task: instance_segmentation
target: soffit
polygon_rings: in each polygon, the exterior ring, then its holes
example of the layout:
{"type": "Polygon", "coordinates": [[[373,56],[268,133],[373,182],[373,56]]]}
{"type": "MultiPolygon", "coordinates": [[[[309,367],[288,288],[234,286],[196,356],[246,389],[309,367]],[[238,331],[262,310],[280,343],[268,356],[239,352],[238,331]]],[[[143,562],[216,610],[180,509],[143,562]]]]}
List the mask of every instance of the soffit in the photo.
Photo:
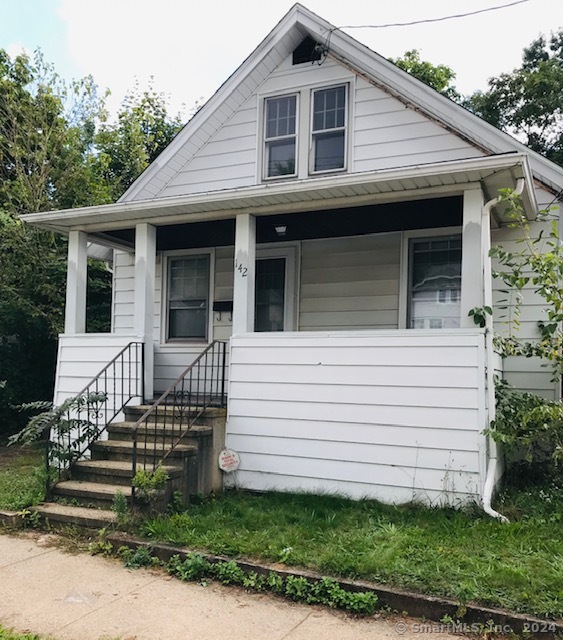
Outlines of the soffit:
{"type": "Polygon", "coordinates": [[[536,209],[532,180],[526,157],[518,154],[505,155],[402,168],[287,182],[271,183],[239,189],[201,193],[188,196],[129,202],[20,216],[27,222],[45,228],[61,232],[77,229],[92,233],[128,228],[143,222],[158,226],[181,223],[232,218],[238,214],[271,215],[281,213],[293,213],[381,202],[388,202],[459,193],[468,188],[482,188],[487,196],[494,197],[499,187],[515,187],[519,178],[526,178],[526,188],[522,196],[526,210],[530,216],[536,209]]]}

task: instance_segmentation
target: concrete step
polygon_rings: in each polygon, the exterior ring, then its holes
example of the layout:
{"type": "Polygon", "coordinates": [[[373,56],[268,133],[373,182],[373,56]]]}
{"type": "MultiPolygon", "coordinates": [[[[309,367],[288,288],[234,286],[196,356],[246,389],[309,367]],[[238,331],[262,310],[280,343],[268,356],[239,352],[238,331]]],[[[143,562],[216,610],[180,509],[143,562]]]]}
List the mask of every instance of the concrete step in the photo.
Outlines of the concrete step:
{"type": "MultiPolygon", "coordinates": [[[[76,463],[72,469],[72,479],[85,482],[102,483],[107,483],[122,486],[131,486],[132,474],[132,465],[131,461],[106,460],[84,460],[76,463]]],[[[164,468],[170,479],[178,477],[182,474],[182,466],[165,465],[164,468]]]]}
{"type": "Polygon", "coordinates": [[[131,486],[126,486],[76,480],[61,481],[53,488],[52,492],[53,496],[63,498],[66,500],[76,502],[78,506],[110,509],[115,495],[120,492],[124,495],[128,502],[131,500],[131,486]]]}
{"type": "MultiPolygon", "coordinates": [[[[226,420],[226,408],[212,407],[203,408],[202,414],[197,418],[197,424],[211,426],[217,421],[226,420]]],[[[150,416],[147,422],[154,425],[155,419],[159,422],[171,421],[174,416],[177,421],[181,414],[178,409],[169,405],[160,405],[154,415],[150,416]]],[[[130,422],[135,422],[141,418],[151,407],[150,405],[139,405],[137,406],[128,406],[124,408],[125,421],[130,422]]],[[[201,411],[201,407],[191,407],[190,414],[192,417],[197,416],[201,411]]]]}
{"type": "MultiPolygon", "coordinates": [[[[178,439],[182,432],[182,427],[177,423],[174,425],[170,424],[156,423],[138,428],[138,442],[144,444],[145,440],[149,443],[156,442],[160,444],[164,442],[169,443],[178,439]]],[[[117,422],[108,424],[107,429],[109,440],[117,440],[132,441],[133,434],[136,426],[136,422],[117,422]]],[[[210,437],[214,434],[212,426],[198,425],[194,425],[185,435],[182,440],[182,444],[196,444],[198,439],[205,437],[210,437]]]]}
{"type": "Polygon", "coordinates": [[[73,525],[84,528],[97,530],[117,522],[117,516],[113,511],[100,509],[93,509],[76,506],[72,506],[55,503],[44,503],[33,508],[34,511],[38,513],[42,521],[56,528],[67,525],[73,525]]]}
{"type": "MultiPolygon", "coordinates": [[[[133,442],[118,440],[108,440],[106,441],[95,441],[90,447],[92,460],[132,461],[133,452],[133,442]]],[[[148,466],[162,459],[163,454],[167,452],[160,447],[155,448],[148,443],[145,448],[144,443],[139,443],[137,447],[137,456],[138,464],[142,465],[145,459],[148,466]]],[[[187,457],[197,456],[198,447],[194,445],[178,444],[170,453],[166,459],[168,463],[173,465],[187,457]]]]}

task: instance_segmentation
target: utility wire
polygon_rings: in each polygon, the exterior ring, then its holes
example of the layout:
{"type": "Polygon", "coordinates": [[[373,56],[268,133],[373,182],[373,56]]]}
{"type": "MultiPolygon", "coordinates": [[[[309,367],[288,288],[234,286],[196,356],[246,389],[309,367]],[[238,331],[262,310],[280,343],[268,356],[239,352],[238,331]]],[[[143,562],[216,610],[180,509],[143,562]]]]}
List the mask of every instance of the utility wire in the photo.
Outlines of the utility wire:
{"type": "Polygon", "coordinates": [[[392,23],[377,25],[347,25],[338,27],[334,27],[331,31],[339,29],[366,28],[380,28],[397,27],[410,26],[419,24],[440,22],[452,19],[456,19],[479,14],[502,9],[528,2],[531,0],[517,0],[510,3],[481,9],[461,14],[457,14],[436,18],[432,18],[400,23],[392,23]]]}
{"type": "Polygon", "coordinates": [[[321,58],[318,62],[319,65],[322,65],[328,53],[332,34],[336,31],[344,29],[369,28],[376,29],[394,27],[398,27],[411,26],[415,25],[440,22],[453,19],[457,19],[502,9],[529,2],[531,0],[516,0],[506,4],[489,7],[461,14],[455,14],[436,18],[432,18],[406,22],[391,23],[376,25],[347,25],[331,28],[326,31],[327,35],[323,45],[317,45],[321,53],[321,58]]]}

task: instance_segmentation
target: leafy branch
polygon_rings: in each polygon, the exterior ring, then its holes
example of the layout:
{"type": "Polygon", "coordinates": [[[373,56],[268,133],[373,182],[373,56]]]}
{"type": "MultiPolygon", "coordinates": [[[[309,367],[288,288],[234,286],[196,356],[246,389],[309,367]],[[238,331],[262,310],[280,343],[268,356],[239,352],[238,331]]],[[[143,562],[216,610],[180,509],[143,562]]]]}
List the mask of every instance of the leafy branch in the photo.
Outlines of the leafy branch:
{"type": "MultiPolygon", "coordinates": [[[[495,334],[495,347],[503,357],[511,356],[538,357],[550,363],[554,379],[559,379],[563,371],[563,332],[561,328],[563,321],[563,246],[559,234],[558,219],[550,208],[537,213],[537,220],[543,228],[535,235],[525,213],[520,197],[511,189],[501,189],[498,203],[505,206],[505,214],[509,219],[508,227],[519,232],[517,243],[519,250],[512,251],[500,246],[492,247],[490,256],[496,259],[499,267],[492,275],[506,286],[501,290],[507,297],[500,301],[502,306],[497,307],[507,312],[508,335],[495,334]],[[524,292],[530,289],[543,300],[543,319],[538,321],[539,337],[533,340],[522,339],[518,336],[524,292]]],[[[492,315],[492,309],[484,307],[471,310],[469,314],[479,326],[485,326],[486,315],[492,315]]]]}

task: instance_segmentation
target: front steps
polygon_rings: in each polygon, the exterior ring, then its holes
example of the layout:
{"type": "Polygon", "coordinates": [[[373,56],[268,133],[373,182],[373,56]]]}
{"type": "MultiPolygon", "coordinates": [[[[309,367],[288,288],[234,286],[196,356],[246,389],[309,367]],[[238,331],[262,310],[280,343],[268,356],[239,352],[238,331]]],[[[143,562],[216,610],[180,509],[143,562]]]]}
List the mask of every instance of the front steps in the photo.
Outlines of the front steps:
{"type": "MultiPolygon", "coordinates": [[[[90,447],[90,458],[79,461],[72,467],[70,479],[58,483],[52,490],[52,497],[55,502],[45,503],[35,508],[42,520],[52,526],[74,525],[91,529],[99,529],[116,523],[116,515],[111,509],[116,493],[122,493],[127,503],[131,502],[133,441],[132,437],[135,424],[149,406],[125,407],[123,422],[110,424],[107,428],[108,439],[94,442],[90,447]]],[[[174,493],[180,491],[186,504],[190,494],[205,494],[222,489],[222,476],[217,464],[217,455],[224,445],[226,410],[211,407],[205,410],[182,440],[169,454],[162,465],[168,476],[166,487],[159,492],[153,508],[164,509],[174,493]]],[[[169,450],[171,441],[169,425],[173,408],[167,406],[165,422],[149,424],[139,432],[137,448],[137,469],[142,468],[144,463],[150,471],[161,463],[163,450],[169,450]]]]}

